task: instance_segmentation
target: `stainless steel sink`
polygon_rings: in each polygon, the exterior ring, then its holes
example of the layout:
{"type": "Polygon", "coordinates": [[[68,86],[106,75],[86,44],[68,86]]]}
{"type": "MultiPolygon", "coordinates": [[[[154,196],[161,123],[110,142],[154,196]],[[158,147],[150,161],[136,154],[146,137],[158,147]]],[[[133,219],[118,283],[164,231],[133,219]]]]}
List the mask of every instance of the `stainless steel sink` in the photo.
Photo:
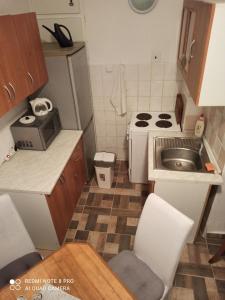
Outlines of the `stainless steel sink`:
{"type": "Polygon", "coordinates": [[[208,155],[201,139],[197,138],[164,138],[158,137],[154,139],[155,149],[155,168],[160,169],[177,171],[192,172],[199,172],[208,173],[205,167],[205,163],[210,161],[208,155]]]}

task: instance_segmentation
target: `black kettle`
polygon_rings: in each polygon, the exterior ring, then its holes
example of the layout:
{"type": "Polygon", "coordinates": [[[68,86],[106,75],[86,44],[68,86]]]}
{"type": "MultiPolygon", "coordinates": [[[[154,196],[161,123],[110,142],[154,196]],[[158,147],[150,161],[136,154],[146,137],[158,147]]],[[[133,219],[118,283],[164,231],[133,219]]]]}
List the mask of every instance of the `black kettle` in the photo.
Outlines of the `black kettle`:
{"type": "Polygon", "coordinates": [[[49,31],[55,38],[58,42],[60,46],[64,48],[65,47],[72,47],[73,45],[73,43],[70,31],[69,30],[66,26],[55,23],[54,24],[54,31],[47,27],[48,26],[42,25],[42,27],[43,27],[49,31]],[[63,32],[60,27],[64,28],[68,33],[69,35],[69,40],[63,32]]]}

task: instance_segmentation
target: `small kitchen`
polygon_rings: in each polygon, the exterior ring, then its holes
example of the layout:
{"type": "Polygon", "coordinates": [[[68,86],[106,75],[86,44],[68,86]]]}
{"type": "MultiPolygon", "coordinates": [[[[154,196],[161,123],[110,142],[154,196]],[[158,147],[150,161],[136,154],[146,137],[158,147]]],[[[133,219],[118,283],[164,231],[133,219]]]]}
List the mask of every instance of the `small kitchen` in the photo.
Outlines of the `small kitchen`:
{"type": "MultiPolygon", "coordinates": [[[[168,243],[175,246],[185,231],[177,232],[177,239],[169,239],[173,221],[166,223],[171,207],[193,222],[179,249],[167,255],[177,255],[169,281],[163,280],[158,267],[153,264],[153,270],[163,284],[164,293],[149,286],[150,294],[159,293],[154,299],[163,299],[170,289],[169,299],[223,299],[225,294],[224,257],[225,223],[224,219],[225,203],[224,181],[225,151],[225,93],[223,60],[219,59],[225,51],[225,35],[221,29],[224,24],[225,4],[220,1],[176,0],[171,3],[165,0],[147,0],[142,4],[136,0],[118,1],[87,0],[57,1],[45,3],[35,0],[25,0],[19,3],[14,0],[0,2],[1,81],[0,104],[0,208],[6,194],[21,220],[35,251],[41,255],[41,262],[19,277],[23,281],[29,273],[35,276],[50,277],[51,273],[44,273],[59,254],[70,258],[71,267],[69,273],[81,285],[78,289],[75,284],[69,283],[71,299],[103,299],[117,286],[119,291],[112,299],[147,299],[148,289],[140,294],[135,284],[129,285],[130,276],[120,275],[121,259],[133,268],[131,253],[138,253],[135,257],[145,262],[140,240],[145,233],[146,247],[154,248],[152,243],[163,249],[166,242],[161,226],[168,227],[168,243]],[[153,212],[154,199],[161,199],[168,205],[168,215],[160,217],[144,217],[151,214],[150,198],[153,212]],[[100,280],[95,282],[91,273],[97,263],[111,280],[101,292],[100,280]],[[90,285],[76,272],[70,273],[76,262],[90,278],[90,285]],[[96,284],[98,293],[93,289],[96,284]]],[[[12,214],[6,213],[0,231],[1,243],[22,233],[13,223],[9,226],[12,214]]],[[[1,253],[3,258],[0,264],[0,279],[7,273],[4,268],[13,258],[4,263],[6,254],[1,253]]],[[[167,263],[166,254],[162,252],[159,261],[159,269],[165,270],[167,263]]],[[[0,292],[0,299],[4,299],[5,295],[18,296],[17,292],[11,295],[6,285],[0,292]]],[[[55,270],[58,280],[61,269],[55,270]]],[[[176,230],[181,230],[182,225],[176,225],[176,230]]],[[[19,251],[14,258],[20,258],[19,251]]]]}

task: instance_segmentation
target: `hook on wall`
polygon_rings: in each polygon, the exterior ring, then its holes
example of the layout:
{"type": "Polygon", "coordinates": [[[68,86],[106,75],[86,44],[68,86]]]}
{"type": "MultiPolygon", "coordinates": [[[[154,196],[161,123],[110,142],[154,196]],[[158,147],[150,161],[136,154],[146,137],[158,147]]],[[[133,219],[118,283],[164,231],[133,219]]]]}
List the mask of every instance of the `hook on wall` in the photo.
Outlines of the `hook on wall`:
{"type": "Polygon", "coordinates": [[[74,4],[73,0],[70,0],[69,2],[69,6],[74,6],[74,4]]]}

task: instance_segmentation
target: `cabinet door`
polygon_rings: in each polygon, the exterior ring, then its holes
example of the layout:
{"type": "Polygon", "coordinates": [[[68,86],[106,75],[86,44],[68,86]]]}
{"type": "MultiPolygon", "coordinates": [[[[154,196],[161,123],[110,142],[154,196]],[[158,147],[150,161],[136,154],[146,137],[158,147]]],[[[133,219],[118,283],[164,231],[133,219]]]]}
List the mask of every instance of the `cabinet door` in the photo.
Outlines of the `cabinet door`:
{"type": "Polygon", "coordinates": [[[72,176],[74,179],[75,187],[74,192],[75,190],[75,196],[76,202],[77,202],[80,196],[84,185],[86,181],[86,176],[85,167],[84,156],[82,139],[77,146],[72,156],[71,155],[70,163],[72,176]]]}
{"type": "Polygon", "coordinates": [[[215,8],[215,4],[206,3],[198,1],[190,0],[184,0],[184,6],[182,24],[180,38],[180,43],[178,59],[178,64],[180,65],[183,76],[192,97],[197,104],[199,100],[204,72],[207,55],[208,47],[211,31],[215,8]]]}
{"type": "Polygon", "coordinates": [[[53,192],[48,196],[46,196],[47,201],[51,215],[56,232],[56,233],[58,237],[59,243],[62,243],[64,239],[71,217],[69,214],[68,206],[67,202],[68,196],[65,184],[65,179],[61,176],[54,188],[53,192]]]}
{"type": "Polygon", "coordinates": [[[29,92],[30,94],[34,92],[46,83],[48,79],[46,67],[44,59],[37,22],[35,13],[26,13],[28,14],[23,14],[12,16],[15,27],[16,32],[19,42],[20,49],[25,69],[24,77],[25,77],[29,86],[29,92]]]}
{"type": "Polygon", "coordinates": [[[66,207],[67,205],[68,214],[70,215],[70,219],[72,217],[76,203],[77,199],[76,198],[76,184],[72,168],[71,161],[70,159],[63,172],[63,177],[65,180],[65,181],[67,192],[66,207]]]}
{"type": "Polygon", "coordinates": [[[13,21],[11,16],[1,16],[0,19],[0,65],[1,71],[0,80],[1,88],[0,86],[1,102],[0,115],[1,115],[12,107],[18,104],[23,99],[29,95],[27,82],[24,76],[24,66],[21,62],[20,48],[19,44],[14,27],[13,21]]]}

